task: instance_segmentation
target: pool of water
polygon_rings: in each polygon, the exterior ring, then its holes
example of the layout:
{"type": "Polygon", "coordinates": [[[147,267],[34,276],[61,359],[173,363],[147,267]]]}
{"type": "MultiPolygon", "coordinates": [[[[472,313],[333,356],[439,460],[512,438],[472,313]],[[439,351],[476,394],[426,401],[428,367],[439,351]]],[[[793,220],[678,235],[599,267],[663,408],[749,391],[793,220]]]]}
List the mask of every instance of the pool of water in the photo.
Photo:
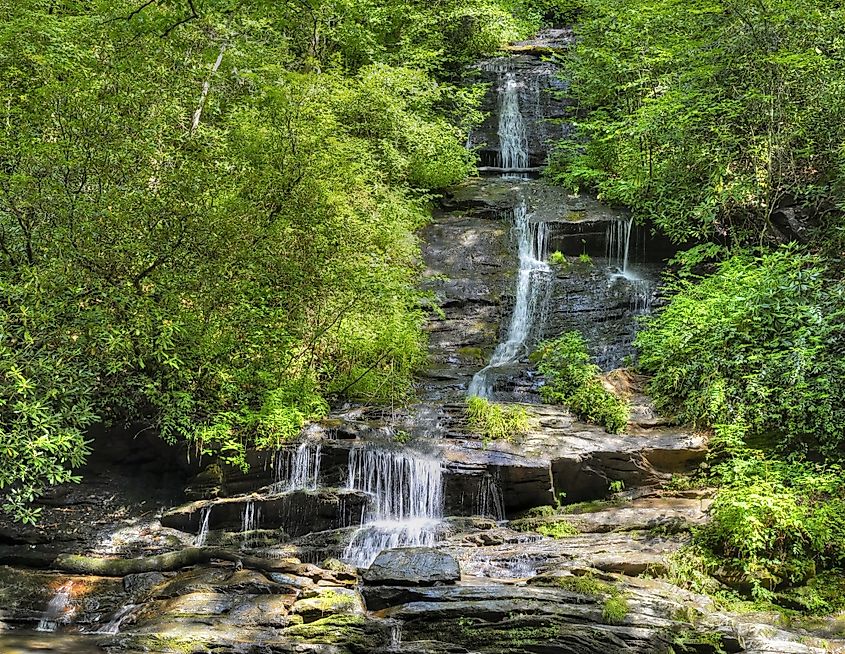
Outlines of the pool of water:
{"type": "Polygon", "coordinates": [[[103,654],[103,650],[97,646],[98,640],[102,640],[102,636],[90,636],[73,634],[53,633],[46,633],[34,631],[0,631],[0,653],[5,654],[41,654],[53,652],[64,654],[103,654]]]}

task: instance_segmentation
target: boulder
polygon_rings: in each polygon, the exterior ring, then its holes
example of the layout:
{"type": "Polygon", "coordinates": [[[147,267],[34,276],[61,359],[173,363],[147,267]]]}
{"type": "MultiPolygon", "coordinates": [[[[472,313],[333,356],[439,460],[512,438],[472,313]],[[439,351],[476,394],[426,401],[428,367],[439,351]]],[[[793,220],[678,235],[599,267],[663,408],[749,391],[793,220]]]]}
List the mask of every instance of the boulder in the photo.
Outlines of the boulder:
{"type": "Polygon", "coordinates": [[[363,576],[364,583],[368,585],[425,586],[448,584],[452,584],[460,580],[460,567],[457,559],[447,553],[431,548],[398,548],[381,552],[363,576]]]}

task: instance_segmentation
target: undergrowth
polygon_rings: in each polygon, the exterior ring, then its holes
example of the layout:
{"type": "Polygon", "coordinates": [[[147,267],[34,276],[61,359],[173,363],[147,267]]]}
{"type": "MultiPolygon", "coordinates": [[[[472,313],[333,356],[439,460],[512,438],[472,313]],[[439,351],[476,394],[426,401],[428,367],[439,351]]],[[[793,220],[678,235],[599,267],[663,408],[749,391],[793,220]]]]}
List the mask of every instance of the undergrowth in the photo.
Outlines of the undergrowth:
{"type": "Polygon", "coordinates": [[[466,398],[466,413],[469,429],[473,432],[480,434],[486,440],[503,440],[510,441],[529,431],[530,424],[527,412],[523,407],[505,405],[491,402],[486,398],[474,396],[466,398]]]}
{"type": "Polygon", "coordinates": [[[629,613],[629,607],[625,593],[615,585],[601,580],[591,573],[580,575],[569,575],[554,578],[554,585],[562,589],[578,594],[591,596],[603,599],[602,612],[602,619],[609,624],[617,624],[622,622],[629,613]]]}
{"type": "Polygon", "coordinates": [[[627,402],[606,389],[599,378],[600,369],[591,362],[584,340],[580,333],[572,331],[565,333],[556,339],[542,343],[531,356],[546,381],[539,391],[545,403],[565,405],[582,419],[603,426],[609,433],[621,433],[629,420],[629,408],[627,402]]]}

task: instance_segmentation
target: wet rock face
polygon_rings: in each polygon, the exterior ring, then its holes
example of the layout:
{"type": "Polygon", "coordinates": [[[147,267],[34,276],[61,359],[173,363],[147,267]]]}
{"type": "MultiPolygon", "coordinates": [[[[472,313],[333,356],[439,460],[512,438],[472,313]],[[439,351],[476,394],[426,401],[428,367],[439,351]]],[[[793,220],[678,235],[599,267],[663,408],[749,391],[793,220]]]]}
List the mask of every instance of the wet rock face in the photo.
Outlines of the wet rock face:
{"type": "Polygon", "coordinates": [[[496,584],[492,586],[480,585],[408,589],[381,587],[363,589],[368,605],[381,606],[381,616],[403,620],[403,642],[429,639],[458,646],[469,647],[471,651],[491,654],[505,652],[537,652],[589,654],[604,652],[632,652],[650,654],[668,651],[668,641],[661,631],[671,623],[663,617],[636,614],[627,616],[622,624],[611,624],[603,616],[603,598],[576,594],[559,589],[496,584]]]}
{"type": "Polygon", "coordinates": [[[573,102],[565,97],[566,85],[556,76],[555,67],[529,54],[513,54],[481,62],[475,71],[474,80],[490,85],[481,108],[489,117],[472,133],[469,146],[478,149],[482,166],[502,166],[499,133],[499,117],[502,89],[509,81],[517,86],[520,110],[526,125],[526,135],[529,166],[534,167],[545,165],[548,152],[553,143],[569,134],[569,126],[563,122],[569,115],[568,109],[573,102]]]}
{"type": "Polygon", "coordinates": [[[503,315],[502,297],[511,284],[511,267],[506,223],[470,212],[466,214],[441,214],[423,233],[426,267],[423,288],[433,292],[443,312],[442,316],[430,321],[427,326],[430,356],[429,368],[423,373],[423,381],[430,395],[436,396],[442,390],[460,395],[476,370],[483,365],[498,340],[500,323],[503,315]]]}
{"type": "Polygon", "coordinates": [[[209,507],[208,527],[213,530],[239,531],[244,525],[244,513],[251,510],[255,517],[252,529],[279,529],[289,536],[300,536],[308,533],[347,527],[356,524],[368,499],[364,494],[356,491],[343,491],[321,490],[317,491],[300,491],[274,496],[244,496],[222,499],[212,502],[196,502],[173,509],[162,516],[161,521],[163,526],[194,534],[200,530],[204,507],[209,507]]]}
{"type": "Polygon", "coordinates": [[[402,548],[382,551],[362,577],[366,585],[427,586],[443,584],[453,584],[461,578],[460,567],[457,560],[449,554],[433,548],[402,548]]]}

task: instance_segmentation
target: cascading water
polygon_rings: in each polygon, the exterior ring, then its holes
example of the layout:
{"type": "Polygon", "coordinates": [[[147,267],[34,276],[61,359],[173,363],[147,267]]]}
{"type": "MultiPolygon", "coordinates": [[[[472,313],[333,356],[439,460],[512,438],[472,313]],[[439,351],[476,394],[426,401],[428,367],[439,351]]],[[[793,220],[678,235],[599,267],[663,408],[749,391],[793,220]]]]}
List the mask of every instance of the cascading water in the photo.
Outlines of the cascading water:
{"type": "Polygon", "coordinates": [[[528,144],[525,123],[520,109],[519,94],[520,86],[514,71],[507,71],[503,73],[500,89],[501,97],[498,132],[500,147],[500,166],[507,171],[509,169],[524,169],[528,167],[528,144]]]}
{"type": "Polygon", "coordinates": [[[109,622],[96,631],[97,634],[118,634],[122,625],[140,605],[136,604],[128,604],[116,612],[109,622]]]}
{"type": "Polygon", "coordinates": [[[253,501],[248,501],[245,506],[241,514],[241,533],[245,535],[241,545],[247,546],[251,544],[251,533],[259,528],[261,516],[261,508],[253,501]]]}
{"type": "Polygon", "coordinates": [[[632,233],[634,226],[633,217],[625,220],[612,221],[608,226],[606,234],[607,256],[611,266],[618,271],[614,276],[625,280],[630,287],[630,302],[633,312],[637,314],[645,314],[651,311],[654,289],[653,281],[642,276],[631,267],[632,233]]]}
{"type": "Polygon", "coordinates": [[[210,517],[212,508],[210,505],[202,508],[200,515],[200,527],[194,544],[198,547],[205,545],[209,530],[210,517]]]}
{"type": "MultiPolygon", "coordinates": [[[[518,245],[519,265],[517,276],[515,301],[506,339],[496,347],[489,363],[472,378],[468,390],[470,396],[489,397],[493,391],[495,370],[517,362],[522,356],[536,325],[544,315],[551,276],[551,269],[545,261],[547,253],[548,228],[545,222],[532,222],[524,194],[512,212],[513,232],[518,245]]],[[[499,76],[499,119],[498,128],[500,163],[506,178],[513,177],[511,171],[528,168],[529,163],[528,142],[525,121],[520,105],[520,91],[522,84],[518,81],[516,73],[505,59],[503,67],[497,69],[499,76]]],[[[534,101],[539,103],[539,87],[531,94],[537,96],[534,101]]]]}
{"type": "Polygon", "coordinates": [[[627,275],[629,266],[629,257],[633,224],[633,218],[629,218],[625,221],[617,220],[611,221],[607,228],[606,240],[607,244],[607,257],[611,264],[620,270],[622,275],[627,275]]]}
{"type": "Polygon", "coordinates": [[[497,345],[489,363],[472,377],[468,390],[470,396],[490,397],[493,391],[495,370],[516,362],[521,358],[538,321],[543,314],[551,279],[551,267],[545,262],[548,234],[548,226],[542,222],[531,223],[526,204],[523,199],[513,211],[513,230],[518,244],[519,264],[517,278],[515,302],[509,325],[506,339],[497,345]]]}
{"type": "Polygon", "coordinates": [[[279,453],[276,462],[273,491],[280,492],[299,490],[317,490],[320,472],[321,448],[321,443],[303,442],[293,451],[288,449],[279,453]]]}
{"type": "Polygon", "coordinates": [[[60,622],[66,622],[68,617],[68,609],[73,589],[73,582],[69,581],[59,587],[49,602],[40,620],[36,630],[43,632],[51,632],[56,630],[60,622]]]}
{"type": "Polygon", "coordinates": [[[343,553],[345,562],[361,567],[369,566],[381,550],[403,546],[431,546],[436,542],[437,528],[443,516],[443,481],[440,461],[407,449],[395,450],[373,445],[350,449],[347,488],[364,492],[371,496],[370,508],[362,518],[362,523],[343,553]]]}
{"type": "Polygon", "coordinates": [[[476,508],[475,513],[480,516],[490,517],[498,521],[504,520],[505,516],[503,493],[497,476],[489,473],[484,473],[479,483],[476,499],[476,508]]]}

